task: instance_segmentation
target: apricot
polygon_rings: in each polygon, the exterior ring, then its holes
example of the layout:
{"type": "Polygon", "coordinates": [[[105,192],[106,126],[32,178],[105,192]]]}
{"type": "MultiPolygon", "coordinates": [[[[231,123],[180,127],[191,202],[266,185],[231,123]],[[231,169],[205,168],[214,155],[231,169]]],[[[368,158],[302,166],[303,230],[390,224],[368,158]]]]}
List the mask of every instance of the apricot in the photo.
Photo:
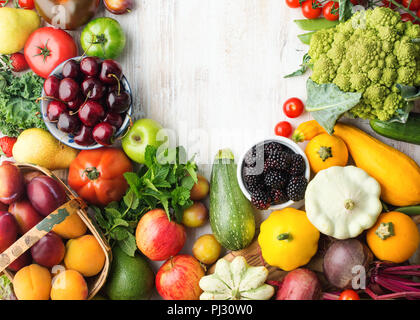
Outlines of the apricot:
{"type": "Polygon", "coordinates": [[[19,300],[48,300],[50,295],[51,287],[51,276],[49,270],[46,268],[36,264],[32,264],[19,270],[15,275],[13,282],[14,291],[16,296],[19,300]]]}
{"type": "Polygon", "coordinates": [[[54,277],[52,285],[51,294],[51,300],[86,300],[88,295],[88,288],[85,280],[82,275],[78,272],[74,270],[65,270],[54,277]]]}
{"type": "Polygon", "coordinates": [[[102,269],[104,265],[105,261],[105,253],[96,239],[93,235],[85,235],[78,238],[69,240],[66,245],[67,249],[64,259],[64,263],[67,269],[75,270],[79,272],[84,276],[88,277],[97,275],[102,269]]]}
{"type": "Polygon", "coordinates": [[[52,230],[53,231],[61,237],[65,239],[73,239],[81,236],[85,234],[87,230],[87,226],[86,225],[82,220],[77,213],[72,213],[70,216],[66,217],[66,219],[62,222],[54,227],[52,230]]]}

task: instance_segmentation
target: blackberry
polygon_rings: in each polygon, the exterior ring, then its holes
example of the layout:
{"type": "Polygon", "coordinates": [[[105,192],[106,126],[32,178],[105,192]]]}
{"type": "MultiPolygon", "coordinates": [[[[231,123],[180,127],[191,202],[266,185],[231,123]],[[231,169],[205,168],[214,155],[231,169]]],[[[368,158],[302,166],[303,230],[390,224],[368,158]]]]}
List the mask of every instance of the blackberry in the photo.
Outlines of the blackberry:
{"type": "Polygon", "coordinates": [[[287,184],[287,182],[288,178],[286,174],[281,171],[273,169],[271,169],[265,174],[264,179],[264,184],[269,187],[277,189],[282,188],[287,184]]]}
{"type": "Polygon", "coordinates": [[[295,154],[291,155],[291,161],[290,165],[289,172],[292,176],[300,176],[304,174],[306,167],[306,165],[303,157],[299,154],[295,154]]]}
{"type": "Polygon", "coordinates": [[[281,189],[272,189],[270,193],[271,198],[273,203],[276,204],[283,203],[289,200],[285,191],[281,189]]]}
{"type": "Polygon", "coordinates": [[[298,176],[300,177],[292,177],[289,182],[287,186],[286,191],[288,198],[293,201],[298,201],[304,199],[304,197],[306,189],[308,183],[306,178],[302,176],[298,176]]]}
{"type": "Polygon", "coordinates": [[[271,203],[271,200],[268,194],[265,190],[260,189],[260,190],[257,191],[251,194],[251,202],[256,208],[260,210],[264,210],[268,209],[271,203]]]}
{"type": "Polygon", "coordinates": [[[265,160],[264,165],[264,171],[266,171],[269,169],[279,169],[287,171],[289,169],[291,160],[291,156],[289,153],[283,152],[274,152],[265,160]]]}
{"type": "Polygon", "coordinates": [[[264,151],[265,157],[267,157],[271,154],[275,152],[281,152],[283,149],[282,145],[276,142],[270,142],[264,145],[264,151]]]}
{"type": "Polygon", "coordinates": [[[262,175],[245,175],[244,178],[245,183],[248,185],[252,185],[261,184],[263,179],[262,175]]]}

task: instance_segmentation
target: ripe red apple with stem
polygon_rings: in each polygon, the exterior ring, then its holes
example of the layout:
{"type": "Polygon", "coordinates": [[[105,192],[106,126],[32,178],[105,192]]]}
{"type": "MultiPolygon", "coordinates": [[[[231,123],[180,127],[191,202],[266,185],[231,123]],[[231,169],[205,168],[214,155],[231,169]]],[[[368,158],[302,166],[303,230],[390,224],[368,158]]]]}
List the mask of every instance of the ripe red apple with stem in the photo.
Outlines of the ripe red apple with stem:
{"type": "Polygon", "coordinates": [[[156,276],[156,287],[159,294],[166,300],[198,300],[202,292],[201,288],[199,286],[199,280],[206,274],[198,261],[193,257],[189,255],[178,255],[173,257],[172,257],[161,266],[156,276]]]}
{"type": "Polygon", "coordinates": [[[136,234],[136,242],[140,251],[151,260],[156,261],[161,261],[166,260],[175,255],[181,250],[185,243],[186,237],[186,232],[184,227],[174,221],[169,221],[165,211],[162,209],[155,209],[144,214],[137,225],[136,234]]]}

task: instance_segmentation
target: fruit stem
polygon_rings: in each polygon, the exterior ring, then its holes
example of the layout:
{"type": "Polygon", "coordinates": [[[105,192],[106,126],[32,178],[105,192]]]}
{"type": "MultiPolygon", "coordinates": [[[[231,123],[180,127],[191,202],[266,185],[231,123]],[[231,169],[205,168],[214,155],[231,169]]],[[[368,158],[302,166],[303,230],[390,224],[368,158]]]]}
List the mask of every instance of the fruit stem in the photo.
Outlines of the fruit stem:
{"type": "Polygon", "coordinates": [[[320,157],[324,163],[329,157],[330,159],[333,155],[332,154],[332,149],[331,147],[321,146],[317,152],[320,157]]]}
{"type": "Polygon", "coordinates": [[[48,57],[52,54],[51,53],[47,46],[49,39],[48,39],[45,44],[44,47],[37,46],[37,47],[40,51],[41,52],[35,55],[34,54],[34,58],[36,56],[43,56],[43,62],[45,62],[47,57],[48,57]]]}
{"type": "Polygon", "coordinates": [[[392,222],[387,222],[389,223],[381,223],[377,229],[376,229],[375,233],[381,240],[385,240],[390,237],[395,235],[394,228],[394,226],[392,222]]]}
{"type": "Polygon", "coordinates": [[[281,233],[283,234],[279,234],[277,237],[277,240],[286,240],[291,241],[293,238],[291,234],[289,233],[281,233]]]}
{"type": "Polygon", "coordinates": [[[346,201],[345,199],[344,206],[346,210],[351,210],[353,209],[355,205],[353,200],[351,199],[347,199],[346,201]]]}
{"type": "Polygon", "coordinates": [[[114,74],[108,74],[107,77],[113,77],[117,80],[118,88],[118,95],[120,95],[121,87],[119,78],[114,74]]]}

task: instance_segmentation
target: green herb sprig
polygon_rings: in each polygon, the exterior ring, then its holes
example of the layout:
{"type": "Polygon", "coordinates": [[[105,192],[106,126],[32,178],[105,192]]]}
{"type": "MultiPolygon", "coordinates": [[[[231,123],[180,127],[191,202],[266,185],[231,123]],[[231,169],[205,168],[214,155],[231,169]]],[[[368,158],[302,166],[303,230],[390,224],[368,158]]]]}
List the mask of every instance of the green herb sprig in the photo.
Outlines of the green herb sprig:
{"type": "Polygon", "coordinates": [[[197,167],[193,160],[187,160],[186,150],[182,147],[159,149],[147,145],[145,155],[145,164],[137,173],[131,172],[123,174],[130,187],[120,202],[112,202],[102,210],[96,207],[92,207],[95,212],[95,217],[98,224],[103,230],[109,242],[117,242],[126,254],[133,256],[137,248],[134,233],[141,216],[152,209],[161,208],[165,210],[169,220],[174,216],[179,224],[182,220],[184,210],[194,204],[190,197],[190,192],[193,186],[197,181],[197,167]]]}

